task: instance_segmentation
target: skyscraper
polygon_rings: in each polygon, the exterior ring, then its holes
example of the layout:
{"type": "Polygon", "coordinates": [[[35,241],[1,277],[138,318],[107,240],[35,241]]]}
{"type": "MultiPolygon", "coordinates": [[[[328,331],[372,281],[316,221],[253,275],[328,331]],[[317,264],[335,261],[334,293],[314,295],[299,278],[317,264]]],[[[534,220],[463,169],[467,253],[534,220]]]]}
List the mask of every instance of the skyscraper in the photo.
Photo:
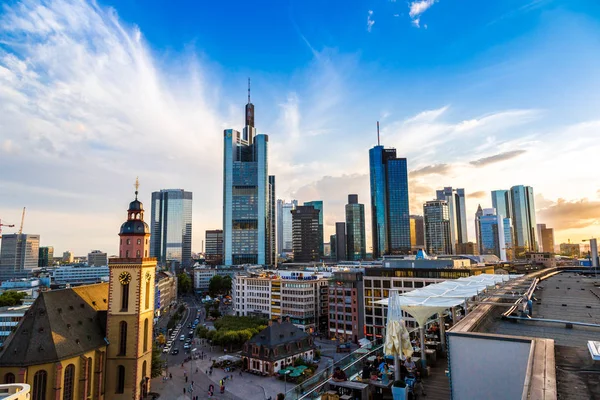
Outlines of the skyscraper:
{"type": "Polygon", "coordinates": [[[512,213],[510,191],[508,190],[496,190],[491,192],[492,203],[492,207],[496,210],[496,214],[504,218],[512,218],[512,213]]]}
{"type": "Polygon", "coordinates": [[[4,234],[2,237],[0,252],[0,280],[16,278],[25,278],[34,269],[38,267],[39,249],[39,245],[40,235],[20,234],[4,234]]]}
{"type": "Polygon", "coordinates": [[[425,243],[424,230],[424,223],[423,216],[417,215],[411,215],[410,218],[411,240],[411,246],[413,249],[420,249],[424,248],[425,243]]]}
{"type": "Polygon", "coordinates": [[[273,231],[271,219],[273,215],[270,209],[272,205],[274,189],[270,187],[270,182],[275,183],[268,176],[268,136],[263,134],[256,134],[256,129],[254,125],[254,106],[250,100],[250,89],[248,89],[248,101],[246,105],[245,126],[242,133],[232,129],[224,130],[224,172],[223,191],[224,207],[223,220],[224,242],[224,265],[255,264],[270,265],[274,251],[271,247],[273,231]]]}
{"type": "Polygon", "coordinates": [[[475,230],[477,245],[478,251],[480,248],[480,237],[479,224],[478,219],[483,215],[483,211],[480,204],[478,204],[478,206],[477,210],[475,214],[475,230]]]}
{"type": "Polygon", "coordinates": [[[450,223],[451,225],[448,203],[444,200],[435,200],[431,201],[427,201],[424,205],[425,244],[427,253],[440,255],[445,254],[452,254],[452,245],[450,231],[450,223]]]}
{"type": "Polygon", "coordinates": [[[192,262],[191,254],[192,232],[192,193],[179,189],[165,189],[152,193],[151,219],[150,223],[151,227],[150,256],[156,258],[160,265],[166,265],[170,262],[174,261],[186,266],[192,262]]]}
{"type": "Polygon", "coordinates": [[[347,257],[347,251],[346,228],[346,224],[343,222],[336,222],[335,226],[336,228],[335,241],[336,257],[336,261],[345,261],[347,257]]]}
{"type": "Polygon", "coordinates": [[[536,225],[535,206],[533,188],[529,186],[518,185],[514,186],[510,189],[510,194],[513,228],[514,232],[513,236],[514,244],[516,251],[515,255],[528,251],[538,251],[536,232],[536,225]]]}
{"type": "Polygon", "coordinates": [[[457,245],[469,242],[468,241],[466,218],[466,210],[464,189],[454,189],[451,187],[444,187],[444,189],[435,191],[437,200],[443,200],[447,201],[450,220],[450,231],[452,246],[452,254],[456,254],[457,245]]]}
{"type": "Polygon", "coordinates": [[[407,162],[406,158],[397,158],[395,148],[385,149],[380,144],[369,150],[371,201],[373,257],[378,258],[385,254],[408,254],[411,249],[409,203],[407,162]]]}
{"type": "Polygon", "coordinates": [[[477,240],[479,248],[479,254],[484,255],[496,255],[503,261],[508,261],[512,244],[512,227],[510,218],[504,218],[500,215],[497,215],[494,208],[482,209],[482,215],[478,216],[476,222],[479,226],[478,230],[479,234],[477,240]]]}
{"type": "Polygon", "coordinates": [[[278,254],[282,257],[285,257],[293,252],[292,241],[292,216],[291,211],[298,206],[298,200],[292,200],[288,203],[280,199],[277,202],[277,250],[278,254]]]}
{"type": "Polygon", "coordinates": [[[553,253],[555,252],[554,245],[554,241],[553,228],[547,228],[545,224],[537,224],[538,246],[540,252],[546,252],[553,253]]]}
{"type": "Polygon", "coordinates": [[[358,203],[358,195],[354,194],[350,194],[348,197],[348,204],[345,206],[346,222],[347,259],[353,261],[364,260],[366,256],[365,219],[364,212],[364,205],[358,203]]]}
{"type": "Polygon", "coordinates": [[[51,245],[47,247],[39,247],[39,251],[38,266],[42,268],[45,267],[49,266],[53,264],[54,253],[54,249],[51,245]]]}
{"type": "Polygon", "coordinates": [[[267,236],[268,236],[268,243],[267,256],[269,260],[267,262],[268,265],[277,265],[276,237],[276,201],[275,203],[276,195],[275,176],[270,174],[268,178],[269,184],[269,202],[268,200],[269,208],[269,220],[267,236]]]}
{"type": "Polygon", "coordinates": [[[292,217],[292,229],[294,262],[306,262],[317,261],[320,259],[319,250],[319,215],[320,211],[311,206],[300,206],[291,211],[292,217]]]}
{"type": "Polygon", "coordinates": [[[306,206],[312,206],[319,211],[319,253],[322,258],[324,254],[324,229],[323,220],[324,216],[323,211],[323,201],[318,200],[316,201],[311,201],[303,203],[306,206]]]}
{"type": "Polygon", "coordinates": [[[208,264],[213,265],[221,265],[223,261],[223,230],[207,230],[205,233],[205,259],[208,264]]]}

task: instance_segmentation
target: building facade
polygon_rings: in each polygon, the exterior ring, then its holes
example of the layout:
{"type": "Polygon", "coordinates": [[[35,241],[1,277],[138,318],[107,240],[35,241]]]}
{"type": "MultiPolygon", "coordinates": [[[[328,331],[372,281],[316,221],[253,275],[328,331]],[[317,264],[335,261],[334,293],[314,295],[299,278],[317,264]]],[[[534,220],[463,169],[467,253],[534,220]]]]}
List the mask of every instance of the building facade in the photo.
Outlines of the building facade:
{"type": "Polygon", "coordinates": [[[207,264],[214,265],[221,265],[223,262],[223,230],[207,230],[205,233],[205,259],[207,264]]]}
{"type": "Polygon", "coordinates": [[[177,302],[177,277],[170,272],[165,271],[161,271],[156,274],[155,285],[155,316],[160,316],[161,313],[166,311],[177,302]]]}
{"type": "Polygon", "coordinates": [[[26,277],[34,269],[38,267],[39,253],[39,247],[40,235],[20,234],[3,234],[0,249],[0,280],[26,277]]]}
{"type": "Polygon", "coordinates": [[[320,260],[319,223],[319,217],[320,211],[312,206],[299,206],[291,211],[292,217],[293,257],[295,262],[308,262],[320,260]]]}
{"type": "Polygon", "coordinates": [[[520,185],[518,186],[513,186],[510,191],[513,231],[513,236],[515,251],[515,256],[519,256],[525,252],[537,252],[538,248],[537,243],[535,205],[533,187],[520,185]]]}
{"type": "Polygon", "coordinates": [[[510,218],[504,218],[496,213],[494,208],[482,209],[482,214],[477,220],[479,236],[478,239],[479,255],[488,255],[492,254],[497,256],[502,261],[508,261],[513,258],[510,257],[512,248],[512,226],[510,218]]]}
{"type": "Polygon", "coordinates": [[[410,218],[411,243],[412,250],[423,249],[425,245],[424,226],[424,220],[423,216],[417,215],[411,215],[410,218]]]}
{"type": "Polygon", "coordinates": [[[408,181],[407,158],[396,158],[396,149],[386,149],[382,146],[378,145],[369,150],[371,202],[373,257],[376,259],[386,254],[408,254],[411,250],[408,181]]]}
{"type": "Polygon", "coordinates": [[[574,243],[569,243],[561,243],[560,246],[560,254],[564,256],[576,258],[579,258],[581,255],[581,248],[580,244],[574,243]]]}
{"type": "Polygon", "coordinates": [[[328,335],[331,338],[337,338],[343,341],[351,341],[358,344],[358,340],[364,337],[364,319],[363,276],[363,272],[343,272],[334,272],[329,284],[329,296],[328,300],[329,306],[328,335]]]}
{"type": "Polygon", "coordinates": [[[189,265],[192,260],[191,250],[192,236],[192,193],[179,189],[165,189],[152,193],[151,230],[150,256],[156,258],[160,265],[166,265],[174,261],[183,266],[189,265]]]}
{"type": "Polygon", "coordinates": [[[67,250],[68,251],[63,252],[62,261],[62,263],[67,264],[71,264],[75,261],[73,253],[71,251],[67,250]]]}
{"type": "Polygon", "coordinates": [[[346,247],[347,255],[346,259],[352,261],[364,260],[366,256],[365,217],[364,212],[364,205],[358,203],[358,195],[354,194],[350,194],[348,197],[348,203],[345,207],[346,223],[346,237],[347,243],[346,247]]]}
{"type": "Polygon", "coordinates": [[[511,190],[496,190],[491,192],[492,208],[496,209],[496,214],[503,218],[512,218],[512,211],[511,190]]]}
{"type": "Polygon", "coordinates": [[[335,226],[336,230],[335,239],[335,249],[336,261],[345,261],[347,257],[347,247],[346,230],[346,226],[345,222],[336,222],[335,226]]]}
{"type": "Polygon", "coordinates": [[[436,191],[436,200],[445,200],[448,206],[448,210],[450,223],[450,235],[452,246],[452,254],[456,254],[456,250],[459,244],[466,243],[468,242],[466,215],[465,193],[463,189],[454,189],[451,187],[444,187],[444,189],[436,191]]]}
{"type": "Polygon", "coordinates": [[[23,318],[30,307],[30,305],[18,305],[14,306],[0,307],[0,346],[2,346],[9,336],[15,331],[18,324],[23,318]]]}
{"type": "Polygon", "coordinates": [[[319,253],[319,257],[320,255],[321,259],[324,255],[324,226],[323,221],[324,217],[323,208],[323,201],[319,200],[314,201],[304,202],[304,206],[310,206],[314,207],[314,209],[319,211],[318,228],[319,253]]]}
{"type": "Polygon", "coordinates": [[[108,264],[105,264],[100,266],[91,266],[87,267],[83,266],[61,266],[51,270],[52,278],[56,284],[68,284],[94,283],[107,280],[110,274],[108,264]]]}
{"type": "Polygon", "coordinates": [[[38,266],[38,267],[42,268],[47,267],[53,265],[54,253],[54,248],[50,246],[46,246],[48,247],[39,247],[38,266]]]}
{"type": "Polygon", "coordinates": [[[268,199],[269,207],[269,216],[267,238],[268,236],[268,243],[267,256],[269,259],[267,265],[277,266],[277,262],[276,223],[276,195],[275,176],[270,174],[268,179],[269,183],[269,195],[268,199]]]}
{"type": "Polygon", "coordinates": [[[204,292],[208,291],[209,287],[210,280],[216,275],[223,276],[228,276],[233,277],[237,273],[243,272],[245,270],[242,268],[224,267],[219,267],[213,268],[200,266],[193,269],[193,277],[194,289],[198,292],[204,292]]]}
{"type": "Polygon", "coordinates": [[[537,230],[539,250],[540,252],[553,253],[555,252],[554,245],[554,237],[553,228],[547,228],[545,224],[537,224],[537,230]]]}
{"type": "Polygon", "coordinates": [[[249,98],[246,108],[245,126],[242,133],[231,129],[224,130],[224,170],[223,195],[224,203],[223,224],[224,246],[224,264],[228,266],[246,264],[254,264],[269,265],[270,261],[274,259],[274,255],[268,254],[272,243],[271,232],[271,202],[270,198],[274,192],[270,187],[268,171],[268,136],[263,134],[257,135],[254,123],[254,107],[249,98]]]}
{"type": "Polygon", "coordinates": [[[424,205],[425,248],[428,253],[437,255],[446,254],[454,254],[454,251],[451,238],[450,225],[451,225],[448,205],[445,200],[435,200],[431,201],[427,201],[424,205]]]}
{"type": "Polygon", "coordinates": [[[108,264],[108,258],[107,253],[102,252],[99,250],[93,250],[92,252],[88,253],[88,265],[91,266],[107,266],[108,264]]]}
{"type": "Polygon", "coordinates": [[[292,216],[291,211],[298,206],[298,200],[292,200],[288,203],[280,199],[277,202],[277,251],[280,257],[285,258],[290,258],[293,252],[292,235],[292,216]]]}

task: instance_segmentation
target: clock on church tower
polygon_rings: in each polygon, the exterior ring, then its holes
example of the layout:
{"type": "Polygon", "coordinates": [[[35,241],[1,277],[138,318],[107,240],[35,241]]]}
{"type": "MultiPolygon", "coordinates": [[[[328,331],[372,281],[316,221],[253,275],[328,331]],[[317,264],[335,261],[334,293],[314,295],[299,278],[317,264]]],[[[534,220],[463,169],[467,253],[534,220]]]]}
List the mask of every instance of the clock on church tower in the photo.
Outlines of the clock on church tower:
{"type": "Polygon", "coordinates": [[[119,234],[119,258],[109,259],[110,280],[109,299],[107,319],[107,339],[109,344],[107,348],[106,391],[107,398],[116,399],[136,399],[148,393],[150,383],[154,309],[156,258],[149,258],[149,247],[150,231],[148,226],[144,221],[144,212],[143,205],[138,199],[139,182],[136,180],[135,198],[129,205],[127,212],[127,219],[121,226],[119,234]]]}

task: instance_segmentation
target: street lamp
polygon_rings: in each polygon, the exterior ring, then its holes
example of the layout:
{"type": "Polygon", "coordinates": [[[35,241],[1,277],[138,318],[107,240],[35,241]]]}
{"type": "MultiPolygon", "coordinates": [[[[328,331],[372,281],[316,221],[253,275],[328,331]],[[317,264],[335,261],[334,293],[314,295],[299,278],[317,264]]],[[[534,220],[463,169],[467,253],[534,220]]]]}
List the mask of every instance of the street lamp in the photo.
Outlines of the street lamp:
{"type": "Polygon", "coordinates": [[[589,239],[583,239],[582,242],[589,242],[590,248],[589,255],[590,260],[591,258],[591,265],[594,269],[595,278],[597,279],[598,256],[597,238],[591,238],[589,239]]]}

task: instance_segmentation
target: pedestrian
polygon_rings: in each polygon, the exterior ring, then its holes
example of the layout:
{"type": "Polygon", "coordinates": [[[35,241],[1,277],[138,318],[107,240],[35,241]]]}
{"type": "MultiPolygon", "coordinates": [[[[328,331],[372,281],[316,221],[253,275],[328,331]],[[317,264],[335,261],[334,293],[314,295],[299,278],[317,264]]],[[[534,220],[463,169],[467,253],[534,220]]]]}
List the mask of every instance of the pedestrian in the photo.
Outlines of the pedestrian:
{"type": "Polygon", "coordinates": [[[186,392],[186,388],[184,386],[183,390],[183,394],[187,393],[186,392]]]}
{"type": "Polygon", "coordinates": [[[194,381],[191,381],[191,385],[193,388],[194,384],[194,381]]]}
{"type": "Polygon", "coordinates": [[[186,375],[185,377],[185,381],[187,384],[188,380],[188,378],[186,375]]]}
{"type": "Polygon", "coordinates": [[[239,375],[241,378],[242,376],[242,371],[240,368],[239,375]]]}
{"type": "Polygon", "coordinates": [[[198,373],[198,370],[200,369],[196,368],[196,373],[198,373]]]}
{"type": "Polygon", "coordinates": [[[172,380],[172,373],[169,373],[169,379],[172,380]]]}
{"type": "Polygon", "coordinates": [[[224,394],[225,388],[225,387],[223,384],[220,388],[220,393],[223,394],[224,394]]]}

